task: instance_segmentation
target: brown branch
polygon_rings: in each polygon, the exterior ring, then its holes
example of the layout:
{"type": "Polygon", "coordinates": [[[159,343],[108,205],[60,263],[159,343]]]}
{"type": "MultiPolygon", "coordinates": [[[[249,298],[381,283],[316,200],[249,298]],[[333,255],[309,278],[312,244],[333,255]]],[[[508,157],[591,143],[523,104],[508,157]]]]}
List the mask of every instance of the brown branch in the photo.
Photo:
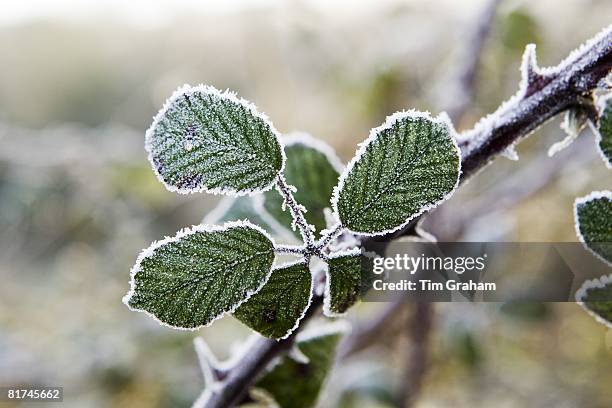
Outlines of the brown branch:
{"type": "MultiPolygon", "coordinates": [[[[561,112],[581,105],[584,96],[593,91],[612,69],[612,31],[609,27],[556,67],[543,71],[539,70],[530,57],[529,48],[523,65],[524,79],[519,93],[495,112],[480,122],[470,131],[463,135],[460,145],[462,152],[462,182],[490,163],[496,156],[522,139],[548,120],[561,112]]],[[[261,340],[227,375],[223,382],[216,387],[206,406],[210,408],[230,407],[238,402],[252,383],[274,357],[286,351],[292,344],[295,333],[290,338],[279,342],[268,340],[261,340]]],[[[395,238],[398,234],[390,234],[386,236],[365,240],[365,244],[379,245],[395,238]]],[[[307,319],[313,316],[322,302],[319,296],[311,305],[300,327],[303,327],[307,319]]],[[[400,234],[404,234],[413,229],[420,217],[416,218],[400,234]]]]}
{"type": "Polygon", "coordinates": [[[417,301],[414,305],[413,310],[408,322],[408,334],[410,341],[410,349],[408,355],[409,364],[407,364],[402,383],[403,387],[400,403],[400,408],[408,408],[413,406],[417,398],[420,393],[426,372],[429,358],[429,342],[432,329],[434,312],[432,303],[424,301],[417,301]]]}

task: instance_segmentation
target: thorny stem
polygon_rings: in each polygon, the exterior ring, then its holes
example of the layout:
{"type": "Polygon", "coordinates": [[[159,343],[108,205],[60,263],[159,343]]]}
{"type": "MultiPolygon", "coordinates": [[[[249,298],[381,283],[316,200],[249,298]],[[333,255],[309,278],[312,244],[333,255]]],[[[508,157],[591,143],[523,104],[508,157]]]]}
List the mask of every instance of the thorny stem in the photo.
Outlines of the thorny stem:
{"type": "Polygon", "coordinates": [[[292,191],[285,179],[282,173],[276,178],[276,186],[278,191],[284,199],[285,203],[288,207],[290,212],[298,227],[307,249],[311,249],[315,247],[314,240],[314,235],[310,226],[307,222],[301,209],[300,206],[295,199],[292,191]]]}
{"type": "MultiPolygon", "coordinates": [[[[262,337],[255,342],[251,349],[246,352],[243,358],[231,369],[226,374],[225,378],[213,390],[207,400],[201,402],[207,405],[199,405],[200,407],[211,408],[223,408],[230,407],[240,402],[245,395],[248,387],[276,356],[287,351],[293,346],[298,330],[295,330],[288,338],[278,341],[272,340],[262,337]]],[[[323,303],[323,299],[320,295],[313,298],[303,320],[307,320],[317,313],[323,303]]]]}
{"type": "Polygon", "coordinates": [[[317,249],[321,251],[325,249],[328,245],[344,231],[344,228],[341,223],[337,223],[335,226],[327,230],[325,234],[321,238],[315,245],[317,249]]]}
{"type": "Polygon", "coordinates": [[[299,255],[306,255],[307,252],[305,246],[285,245],[277,244],[275,247],[275,251],[279,253],[287,253],[299,255]]]}
{"type": "MultiPolygon", "coordinates": [[[[548,70],[551,76],[544,79],[537,76],[528,78],[526,93],[503,105],[484,122],[477,124],[471,131],[467,132],[462,148],[469,144],[470,148],[462,156],[462,183],[489,163],[501,152],[532,132],[542,124],[556,115],[577,105],[582,96],[594,90],[600,81],[606,77],[612,69],[612,28],[608,27],[595,41],[591,41],[575,55],[555,68],[548,70]]],[[[318,295],[310,305],[300,326],[288,339],[277,342],[270,340],[262,340],[266,347],[255,347],[245,355],[244,361],[240,361],[228,374],[226,379],[214,392],[207,404],[207,408],[230,407],[240,401],[247,389],[274,357],[287,350],[287,344],[292,342],[296,334],[305,323],[319,309],[322,299],[318,295]]],[[[391,234],[386,236],[369,238],[363,244],[389,242],[399,234],[391,234]]],[[[287,204],[293,203],[291,209],[296,211],[299,218],[304,219],[291,193],[287,204]]],[[[421,217],[416,217],[399,235],[409,233],[421,217]]],[[[281,175],[277,183],[279,190],[290,192],[281,175]]],[[[304,228],[304,235],[310,236],[313,242],[312,233],[308,228],[304,228]]]]}

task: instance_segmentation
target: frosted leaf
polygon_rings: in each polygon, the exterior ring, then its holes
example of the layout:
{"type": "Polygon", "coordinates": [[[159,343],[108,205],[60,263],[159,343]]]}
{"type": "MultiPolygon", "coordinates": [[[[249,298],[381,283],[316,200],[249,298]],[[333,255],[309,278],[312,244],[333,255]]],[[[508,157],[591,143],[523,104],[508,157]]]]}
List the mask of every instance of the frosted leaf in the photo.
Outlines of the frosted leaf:
{"type": "Polygon", "coordinates": [[[604,102],[602,111],[600,115],[597,136],[597,140],[600,153],[608,168],[612,168],[612,97],[608,97],[604,102]]]}
{"type": "Polygon", "coordinates": [[[552,145],[548,151],[548,156],[551,157],[569,146],[576,139],[587,124],[588,120],[588,116],[585,110],[579,109],[571,109],[566,112],[561,127],[567,135],[563,140],[552,145]]]}
{"type": "Polygon", "coordinates": [[[253,105],[228,92],[221,92],[212,87],[202,85],[194,87],[185,85],[175,92],[156,116],[146,135],[146,149],[149,153],[149,159],[158,177],[169,190],[181,193],[207,192],[241,195],[268,190],[284,166],[284,155],[275,128],[253,105]]]}
{"type": "Polygon", "coordinates": [[[132,270],[129,294],[124,297],[124,303],[133,310],[146,312],[157,319],[162,323],[175,328],[194,329],[210,324],[226,312],[231,312],[254,293],[258,291],[268,279],[274,259],[274,245],[271,239],[264,231],[252,224],[245,222],[239,223],[226,223],[223,227],[210,227],[201,225],[180,231],[176,236],[154,243],[142,252],[132,270]]]}
{"type": "MultiPolygon", "coordinates": [[[[303,213],[307,223],[315,227],[316,231],[321,231],[326,228],[324,209],[329,206],[333,190],[338,181],[339,175],[343,167],[333,151],[329,146],[305,134],[292,134],[291,136],[283,140],[287,157],[287,162],[284,172],[287,181],[290,185],[295,187],[294,196],[297,202],[301,204],[300,208],[303,213]]],[[[264,207],[266,211],[283,225],[294,230],[296,236],[300,239],[300,233],[292,228],[292,216],[286,209],[286,204],[278,191],[270,191],[264,195],[264,207]]]]}
{"type": "Polygon", "coordinates": [[[337,346],[345,330],[344,326],[334,326],[329,330],[324,330],[320,332],[303,332],[298,336],[296,345],[309,362],[306,363],[294,360],[290,355],[286,355],[254,384],[254,390],[263,394],[274,400],[280,407],[303,408],[310,408],[315,406],[321,389],[328,374],[333,365],[337,346]]]}
{"type": "Polygon", "coordinates": [[[434,119],[429,114],[413,111],[397,113],[389,117],[383,125],[372,130],[369,137],[360,147],[355,156],[342,175],[335,191],[332,204],[343,226],[355,233],[366,235],[384,234],[399,229],[413,218],[436,206],[449,197],[458,184],[460,172],[460,153],[456,144],[452,128],[446,120],[438,118],[434,119]]]}
{"type": "Polygon", "coordinates": [[[248,220],[252,223],[261,227],[267,230],[274,230],[274,228],[268,224],[264,218],[257,210],[253,197],[225,197],[202,221],[202,223],[211,225],[218,224],[230,221],[248,220]]]}
{"type": "Polygon", "coordinates": [[[608,191],[592,192],[587,196],[576,199],[574,206],[574,211],[577,234],[580,240],[589,250],[608,263],[612,264],[612,192],[608,191]]]}
{"type": "Polygon", "coordinates": [[[612,275],[608,275],[597,279],[586,281],[576,293],[576,299],[579,304],[600,323],[612,328],[612,275]]]}
{"type": "Polygon", "coordinates": [[[353,305],[358,301],[360,293],[362,277],[361,274],[362,269],[361,260],[361,255],[359,250],[355,250],[338,255],[330,256],[328,260],[328,269],[326,283],[324,307],[324,311],[326,315],[331,316],[342,315],[353,305]]]}
{"type": "Polygon", "coordinates": [[[312,293],[312,278],[309,268],[303,261],[294,264],[284,265],[274,269],[269,279],[262,289],[234,311],[234,316],[252,329],[267,337],[275,339],[281,339],[290,335],[299,324],[310,302],[312,293]]]}

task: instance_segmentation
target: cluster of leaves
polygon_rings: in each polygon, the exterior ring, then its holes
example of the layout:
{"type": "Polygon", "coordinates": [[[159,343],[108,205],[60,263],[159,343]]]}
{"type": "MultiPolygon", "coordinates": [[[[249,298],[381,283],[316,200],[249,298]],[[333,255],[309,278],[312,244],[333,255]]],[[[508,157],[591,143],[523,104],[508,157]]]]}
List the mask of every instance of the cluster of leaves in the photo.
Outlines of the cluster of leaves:
{"type": "Polygon", "coordinates": [[[226,313],[231,313],[242,322],[265,336],[278,339],[288,336],[299,323],[313,295],[312,257],[321,258],[327,265],[326,308],[329,314],[343,313],[358,299],[361,288],[362,262],[359,250],[329,246],[344,231],[359,235],[384,234],[402,227],[409,220],[447,198],[456,187],[459,177],[460,157],[451,126],[444,120],[431,118],[428,114],[411,111],[394,114],[381,126],[374,129],[344,170],[330,147],[306,137],[291,137],[285,147],[272,124],[248,102],[206,86],[186,87],[176,91],[156,117],[145,138],[150,161],[161,182],[170,190],[185,193],[204,191],[237,196],[217,212],[217,219],[230,221],[221,226],[199,225],[181,231],[175,236],[155,243],[141,253],[132,271],[131,289],[124,301],[132,309],[147,312],[163,323],[178,328],[195,329],[209,324],[226,313]],[[272,235],[287,236],[303,239],[301,245],[289,247],[276,244],[272,235]],[[301,257],[297,262],[274,265],[275,254],[286,251],[301,257]],[[333,208],[334,225],[327,225],[325,211],[329,207],[333,208]]]}
{"type": "MultiPolygon", "coordinates": [[[[367,263],[356,244],[359,236],[385,234],[403,227],[407,222],[448,198],[457,186],[460,174],[460,155],[453,128],[446,118],[432,118],[429,114],[414,111],[400,112],[391,116],[362,143],[348,166],[344,167],[329,146],[303,135],[282,138],[271,122],[252,105],[229,92],[221,92],[209,86],[184,86],[174,93],[157,115],[146,135],[146,148],[155,173],[168,190],[180,193],[208,192],[229,195],[203,224],[181,230],[176,235],[154,243],[140,254],[131,272],[130,290],[123,300],[132,310],[143,311],[167,326],[183,329],[198,329],[229,313],[252,329],[271,339],[286,338],[297,328],[319,286],[313,283],[324,279],[324,312],[331,317],[343,314],[360,298],[367,275],[367,263]],[[297,260],[287,263],[279,262],[277,255],[298,256],[297,260]],[[278,245],[274,240],[289,241],[278,245]]],[[[276,386],[276,377],[312,372],[305,387],[313,387],[313,377],[322,382],[317,373],[326,367],[337,338],[296,343],[310,363],[285,360],[256,384],[256,389],[263,389],[277,401],[291,400],[295,404],[294,390],[276,386]],[[329,345],[320,348],[319,341],[329,345]]]]}
{"type": "MultiPolygon", "coordinates": [[[[612,265],[612,191],[595,191],[588,195],[577,199],[574,206],[574,215],[577,235],[586,248],[607,264],[612,265]]],[[[612,328],[612,274],[603,277],[585,282],[576,294],[576,300],[592,315],[599,321],[612,328]]],[[[602,157],[608,168],[612,168],[612,99],[608,97],[603,99],[599,112],[598,123],[590,123],[597,136],[597,143],[602,157]]]]}
{"type": "MultiPolygon", "coordinates": [[[[341,315],[359,300],[368,279],[368,262],[359,249],[359,237],[388,234],[405,226],[410,220],[444,201],[453,193],[459,182],[461,159],[453,127],[445,117],[432,118],[429,114],[413,111],[399,112],[388,117],[384,124],[373,129],[345,168],[330,147],[305,135],[282,137],[269,120],[250,103],[229,92],[221,92],[209,86],[183,86],[172,95],[157,115],[146,135],[146,148],[155,173],[168,190],[180,193],[208,192],[229,195],[202,224],[181,230],[176,235],[154,243],[140,254],[131,272],[130,290],[123,300],[131,309],[147,313],[163,324],[180,329],[196,329],[208,325],[225,314],[230,314],[261,335],[274,339],[285,339],[298,327],[314,296],[324,295],[324,313],[329,316],[341,315]],[[279,255],[298,257],[291,262],[280,262],[279,255]],[[322,290],[314,283],[326,282],[322,290]]],[[[301,401],[296,387],[287,388],[280,379],[307,374],[303,388],[318,391],[300,394],[316,397],[340,334],[297,341],[297,350],[306,361],[299,361],[288,355],[259,380],[252,392],[252,398],[271,398],[276,401],[301,401]]],[[[608,263],[612,258],[612,193],[607,191],[592,194],[576,201],[575,211],[578,234],[587,247],[608,263]]],[[[612,276],[585,284],[577,299],[602,321],[611,322],[612,276]]],[[[612,162],[612,110],[609,103],[601,110],[597,126],[599,147],[608,165],[612,162]]],[[[311,406],[314,400],[305,400],[299,406],[311,406]]],[[[574,122],[583,120],[582,116],[575,115],[574,122]]]]}

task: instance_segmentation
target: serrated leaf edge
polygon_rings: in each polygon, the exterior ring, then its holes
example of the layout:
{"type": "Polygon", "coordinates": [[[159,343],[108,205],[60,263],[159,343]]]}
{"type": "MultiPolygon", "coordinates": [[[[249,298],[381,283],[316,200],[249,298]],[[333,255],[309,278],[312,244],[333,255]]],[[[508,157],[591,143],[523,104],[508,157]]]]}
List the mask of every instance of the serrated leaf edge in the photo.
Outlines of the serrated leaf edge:
{"type": "Polygon", "coordinates": [[[309,267],[308,263],[303,260],[298,260],[300,261],[289,262],[278,266],[277,268],[284,268],[296,265],[297,264],[304,264],[310,272],[310,283],[308,301],[302,312],[294,325],[285,335],[275,340],[279,341],[288,338],[299,326],[312,302],[314,285],[314,277],[309,267]]]}
{"type": "Polygon", "coordinates": [[[582,244],[585,249],[590,252],[605,263],[612,266],[612,262],[607,260],[599,254],[592,250],[588,245],[585,239],[580,230],[579,220],[578,215],[578,206],[589,202],[596,199],[605,199],[612,200],[612,191],[602,190],[604,191],[594,191],[587,195],[583,197],[576,198],[574,202],[574,225],[576,234],[579,240],[582,244]]]}
{"type": "Polygon", "coordinates": [[[171,242],[177,242],[187,236],[200,232],[220,232],[235,228],[245,227],[254,229],[261,233],[271,241],[273,247],[277,246],[276,245],[273,238],[264,230],[260,227],[248,221],[234,221],[225,223],[221,226],[203,224],[195,225],[181,229],[172,237],[166,237],[160,241],[155,241],[148,247],[142,250],[130,272],[130,288],[127,294],[122,298],[122,302],[132,311],[144,313],[156,321],[162,326],[180,330],[191,331],[195,331],[211,325],[226,314],[231,314],[242,304],[261,289],[267,282],[271,275],[273,268],[269,270],[259,287],[252,291],[248,291],[246,296],[243,300],[232,306],[230,310],[222,312],[213,318],[206,324],[190,328],[171,325],[162,321],[149,311],[133,307],[129,303],[136,290],[136,283],[135,278],[137,273],[141,271],[141,264],[144,259],[153,255],[157,249],[171,242]]]}
{"type": "Polygon", "coordinates": [[[238,191],[230,188],[219,187],[215,188],[200,187],[194,188],[183,188],[170,185],[163,178],[155,166],[152,153],[152,140],[155,129],[168,110],[177,99],[184,95],[190,95],[199,92],[217,97],[221,99],[225,99],[237,104],[244,106],[252,115],[258,117],[268,125],[275,136],[281,152],[281,167],[278,174],[282,173],[285,167],[286,157],[280,135],[266,114],[258,111],[256,106],[251,102],[239,97],[233,92],[229,90],[221,91],[212,86],[201,84],[194,86],[188,84],[184,84],[176,89],[170,97],[165,102],[163,106],[153,118],[153,122],[147,130],[145,134],[145,147],[148,159],[158,180],[163,184],[168,191],[175,192],[181,194],[190,194],[202,192],[235,196],[252,196],[270,190],[276,182],[274,181],[264,188],[258,189],[246,189],[238,191]]]}
{"type": "MultiPolygon", "coordinates": [[[[600,131],[598,127],[594,125],[592,121],[588,121],[589,126],[595,135],[595,141],[598,153],[608,169],[612,169],[612,161],[605,154],[601,146],[603,140],[603,136],[600,131]]],[[[600,114],[600,118],[602,117],[606,107],[606,103],[612,103],[612,93],[598,100],[598,105],[600,114]]]]}
{"type": "MultiPolygon", "coordinates": [[[[325,272],[326,278],[324,291],[323,308],[323,313],[325,316],[334,318],[346,316],[348,310],[342,313],[338,313],[331,310],[331,281],[330,268],[328,263],[325,272]]],[[[329,256],[329,259],[334,259],[343,257],[348,256],[356,256],[361,254],[361,250],[357,248],[353,248],[348,250],[340,251],[333,253],[333,255],[329,256]]]]}
{"type": "Polygon", "coordinates": [[[456,190],[459,184],[461,173],[461,151],[457,143],[456,132],[448,116],[445,112],[440,113],[436,118],[432,117],[430,113],[414,110],[396,112],[388,116],[383,124],[371,130],[367,139],[360,143],[355,155],[347,165],[344,170],[340,175],[338,184],[334,188],[331,201],[332,208],[336,218],[340,222],[338,207],[337,208],[340,192],[342,191],[345,182],[352,169],[365,153],[369,145],[374,142],[380,133],[390,128],[398,121],[403,119],[422,118],[429,120],[439,125],[446,126],[449,131],[450,138],[457,154],[458,162],[457,170],[458,176],[453,188],[439,200],[432,204],[424,206],[408,218],[405,222],[394,228],[373,233],[354,231],[345,227],[347,231],[357,235],[366,236],[377,236],[389,234],[404,228],[411,220],[428,211],[435,208],[450,198],[456,190]]]}
{"type": "MultiPolygon", "coordinates": [[[[300,264],[304,264],[310,272],[310,286],[309,290],[308,301],[295,323],[293,327],[288,330],[282,337],[274,338],[269,337],[265,336],[264,337],[272,339],[278,341],[288,338],[299,326],[307,311],[311,304],[313,296],[314,282],[314,277],[307,263],[302,259],[297,261],[293,261],[277,265],[272,268],[272,272],[277,271],[275,270],[291,267],[300,264]]],[[[254,332],[259,334],[256,330],[252,329],[254,332]]]]}
{"type": "Polygon", "coordinates": [[[612,274],[608,275],[605,275],[599,278],[594,279],[585,281],[578,290],[575,295],[576,302],[589,314],[597,321],[602,324],[612,329],[612,323],[603,318],[589,308],[584,302],[586,296],[589,289],[598,288],[603,288],[607,285],[612,285],[612,274]]]}

